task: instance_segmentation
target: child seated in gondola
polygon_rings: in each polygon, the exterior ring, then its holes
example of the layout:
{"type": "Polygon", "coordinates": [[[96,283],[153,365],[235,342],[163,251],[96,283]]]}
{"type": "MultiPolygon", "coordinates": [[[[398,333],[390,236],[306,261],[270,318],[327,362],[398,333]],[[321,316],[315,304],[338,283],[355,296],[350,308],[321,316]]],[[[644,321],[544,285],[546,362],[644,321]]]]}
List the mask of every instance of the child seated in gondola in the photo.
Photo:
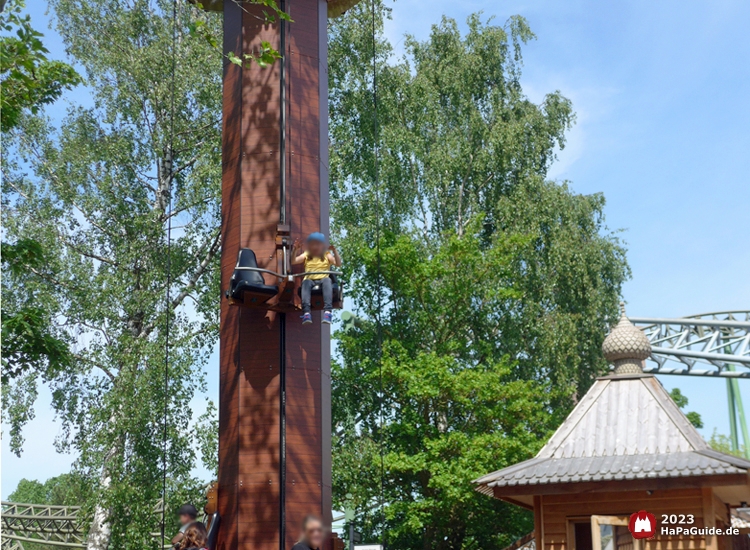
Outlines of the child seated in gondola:
{"type": "Polygon", "coordinates": [[[322,323],[331,325],[332,319],[333,299],[332,278],[327,274],[314,272],[330,271],[332,265],[340,267],[342,262],[338,252],[333,244],[326,246],[327,242],[325,236],[319,232],[313,232],[306,238],[306,249],[300,253],[302,246],[300,240],[296,239],[293,246],[293,264],[304,264],[304,271],[309,274],[304,277],[301,289],[301,295],[303,312],[302,324],[312,324],[311,307],[311,297],[312,287],[317,284],[321,285],[323,295],[324,309],[322,323]]]}

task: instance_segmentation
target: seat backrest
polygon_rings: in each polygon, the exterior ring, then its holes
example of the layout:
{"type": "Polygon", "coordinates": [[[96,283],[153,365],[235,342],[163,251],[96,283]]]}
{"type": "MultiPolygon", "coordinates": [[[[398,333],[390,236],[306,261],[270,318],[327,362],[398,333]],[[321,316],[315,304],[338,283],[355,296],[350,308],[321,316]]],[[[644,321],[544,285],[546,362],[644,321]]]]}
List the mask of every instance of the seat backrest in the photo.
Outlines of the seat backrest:
{"type": "MultiPolygon", "coordinates": [[[[233,275],[233,279],[235,284],[240,281],[244,281],[252,285],[264,285],[266,284],[262,274],[256,271],[236,270],[233,275]]],[[[237,267],[247,267],[258,268],[256,256],[253,250],[248,248],[244,248],[240,250],[238,257],[237,267]]]]}
{"type": "Polygon", "coordinates": [[[216,541],[219,529],[220,521],[220,516],[218,512],[215,512],[211,518],[209,527],[207,535],[207,546],[208,550],[215,550],[216,546],[216,541]]]}

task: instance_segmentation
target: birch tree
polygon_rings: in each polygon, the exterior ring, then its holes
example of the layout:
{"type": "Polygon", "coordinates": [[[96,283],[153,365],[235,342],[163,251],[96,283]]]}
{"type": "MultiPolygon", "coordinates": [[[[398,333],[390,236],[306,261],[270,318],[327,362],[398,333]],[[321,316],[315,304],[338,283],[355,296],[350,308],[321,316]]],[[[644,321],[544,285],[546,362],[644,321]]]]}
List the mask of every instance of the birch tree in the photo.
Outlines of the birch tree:
{"type": "Polygon", "coordinates": [[[50,5],[71,62],[83,73],[88,93],[72,103],[59,125],[43,114],[20,114],[17,128],[3,135],[3,228],[9,244],[37,242],[33,262],[22,256],[3,278],[3,307],[33,303],[43,308],[51,337],[67,344],[71,364],[57,369],[41,359],[32,368],[10,379],[3,389],[3,409],[12,434],[12,449],[19,454],[23,451],[23,424],[30,419],[40,383],[49,387],[62,432],[54,439],[58,451],[76,454],[75,470],[92,486],[92,495],[85,504],[89,519],[88,549],[101,550],[112,547],[153,547],[159,543],[149,535],[159,528],[152,508],[161,495],[163,457],[170,486],[168,506],[180,497],[178,491],[197,482],[190,477],[197,458],[191,435],[191,402],[204,388],[203,365],[218,335],[218,272],[221,162],[220,143],[222,55],[204,35],[221,35],[220,18],[179,2],[174,49],[171,1],[53,0],[50,5]],[[170,352],[167,372],[165,358],[167,325],[169,329],[170,352]],[[206,31],[201,36],[188,31],[198,25],[206,31]],[[167,239],[167,226],[172,225],[171,244],[167,239]]]}

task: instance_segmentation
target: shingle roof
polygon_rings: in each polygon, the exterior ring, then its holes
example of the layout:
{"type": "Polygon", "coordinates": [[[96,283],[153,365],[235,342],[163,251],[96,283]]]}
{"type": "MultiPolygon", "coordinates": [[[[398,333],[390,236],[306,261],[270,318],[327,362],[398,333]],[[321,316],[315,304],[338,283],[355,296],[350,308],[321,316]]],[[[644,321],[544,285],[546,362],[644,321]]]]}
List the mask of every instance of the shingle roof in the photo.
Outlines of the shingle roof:
{"type": "Polygon", "coordinates": [[[478,491],[492,495],[495,488],[516,486],[618,480],[650,479],[745,473],[750,469],[750,461],[745,460],[711,450],[655,377],[648,375],[634,375],[598,379],[592,387],[535,458],[484,476],[476,480],[478,491]]]}

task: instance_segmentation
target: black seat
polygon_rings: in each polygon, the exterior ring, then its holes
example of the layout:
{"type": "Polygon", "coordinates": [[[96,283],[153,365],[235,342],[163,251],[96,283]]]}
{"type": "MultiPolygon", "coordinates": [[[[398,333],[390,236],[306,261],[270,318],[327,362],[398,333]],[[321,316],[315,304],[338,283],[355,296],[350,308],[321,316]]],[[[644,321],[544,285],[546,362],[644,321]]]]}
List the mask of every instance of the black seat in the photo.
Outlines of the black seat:
{"type": "Polygon", "coordinates": [[[207,537],[207,550],[215,550],[216,546],[216,541],[218,533],[220,522],[220,516],[218,512],[215,512],[211,517],[208,530],[207,537]]]}
{"type": "Polygon", "coordinates": [[[239,252],[235,270],[230,280],[229,297],[239,300],[244,300],[244,295],[247,290],[255,296],[254,301],[265,301],[261,298],[267,296],[266,300],[278,293],[278,286],[265,284],[264,276],[259,272],[240,269],[236,269],[241,267],[248,268],[258,268],[256,256],[253,250],[248,248],[242,248],[239,252]]]}
{"type": "MultiPolygon", "coordinates": [[[[336,275],[328,275],[332,281],[332,292],[334,309],[339,309],[342,307],[343,297],[342,287],[339,283],[336,275]]],[[[319,281],[313,280],[313,285],[311,291],[311,306],[313,310],[322,309],[323,306],[322,299],[314,299],[315,296],[322,297],[322,287],[319,281]]],[[[301,296],[301,285],[298,289],[298,295],[301,296]]]]}

